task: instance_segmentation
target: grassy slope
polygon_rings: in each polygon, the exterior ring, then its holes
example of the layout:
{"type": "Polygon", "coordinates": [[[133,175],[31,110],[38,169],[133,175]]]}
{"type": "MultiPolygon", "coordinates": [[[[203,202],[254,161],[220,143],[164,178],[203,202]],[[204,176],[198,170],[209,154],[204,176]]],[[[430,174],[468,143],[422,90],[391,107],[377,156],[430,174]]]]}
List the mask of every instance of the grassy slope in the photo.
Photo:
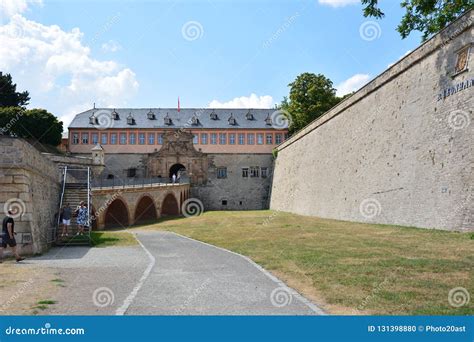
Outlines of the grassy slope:
{"type": "Polygon", "coordinates": [[[324,306],[330,313],[345,314],[363,313],[384,314],[474,314],[473,300],[466,306],[455,308],[448,304],[448,291],[455,287],[465,287],[474,296],[474,242],[468,234],[383,225],[364,224],[300,216],[286,213],[269,211],[248,211],[244,212],[208,212],[198,217],[162,221],[146,228],[172,231],[246,255],[287,282],[288,284],[324,306]]]}

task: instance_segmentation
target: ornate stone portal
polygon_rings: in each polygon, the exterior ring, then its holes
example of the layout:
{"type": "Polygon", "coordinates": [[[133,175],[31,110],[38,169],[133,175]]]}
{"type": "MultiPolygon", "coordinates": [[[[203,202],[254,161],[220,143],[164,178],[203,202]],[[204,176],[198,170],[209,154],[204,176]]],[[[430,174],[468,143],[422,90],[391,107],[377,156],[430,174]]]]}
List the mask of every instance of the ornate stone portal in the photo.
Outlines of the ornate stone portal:
{"type": "Polygon", "coordinates": [[[164,132],[162,148],[158,151],[147,155],[147,168],[146,172],[148,177],[159,177],[168,178],[179,171],[181,175],[189,177],[191,183],[197,185],[207,183],[208,158],[207,154],[198,151],[194,148],[193,141],[193,134],[182,130],[164,132]]]}

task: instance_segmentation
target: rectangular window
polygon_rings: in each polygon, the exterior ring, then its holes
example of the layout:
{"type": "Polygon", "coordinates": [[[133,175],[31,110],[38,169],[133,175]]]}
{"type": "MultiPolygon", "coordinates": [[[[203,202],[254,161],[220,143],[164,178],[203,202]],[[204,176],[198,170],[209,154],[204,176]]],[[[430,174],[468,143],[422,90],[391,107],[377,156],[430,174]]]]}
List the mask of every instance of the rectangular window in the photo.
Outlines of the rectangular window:
{"type": "Polygon", "coordinates": [[[245,143],[245,134],[243,133],[239,133],[239,145],[244,145],[245,143]]]}
{"type": "Polygon", "coordinates": [[[193,137],[193,144],[197,145],[199,142],[199,136],[198,134],[194,134],[193,137]]]}
{"type": "Polygon", "coordinates": [[[211,133],[211,139],[210,143],[213,144],[217,144],[217,134],[215,133],[211,133]]]}
{"type": "Polygon", "coordinates": [[[256,135],[252,133],[248,133],[247,136],[247,144],[252,145],[254,144],[255,136],[256,135]]]}
{"type": "Polygon", "coordinates": [[[101,143],[102,145],[106,145],[108,141],[108,134],[106,133],[101,133],[101,143]]]}
{"type": "Polygon", "coordinates": [[[223,145],[226,144],[226,133],[219,133],[219,144],[223,145]]]}
{"type": "Polygon", "coordinates": [[[133,145],[136,144],[136,137],[135,133],[130,133],[129,136],[129,144],[133,145]]]}
{"type": "Polygon", "coordinates": [[[268,168],[266,167],[262,167],[261,170],[261,177],[263,178],[267,178],[268,176],[268,168]]]}
{"type": "Polygon", "coordinates": [[[127,169],[127,177],[132,178],[136,176],[136,168],[131,168],[127,169]]]}
{"type": "Polygon", "coordinates": [[[284,135],[284,139],[287,140],[289,137],[289,133],[285,133],[284,135]]]}
{"type": "Polygon", "coordinates": [[[120,133],[120,143],[121,145],[125,145],[127,142],[127,134],[125,133],[120,133]]]}
{"type": "Polygon", "coordinates": [[[98,134],[96,133],[92,133],[91,136],[92,144],[94,145],[98,144],[98,134]]]}
{"type": "Polygon", "coordinates": [[[76,133],[75,132],[72,136],[72,144],[78,144],[79,142],[79,135],[76,133]]]}
{"type": "Polygon", "coordinates": [[[257,167],[250,167],[250,177],[259,177],[260,172],[260,168],[256,166],[257,167]]]}
{"type": "Polygon", "coordinates": [[[229,135],[229,144],[234,145],[235,143],[235,135],[236,134],[232,133],[230,134],[229,135]]]}
{"type": "Polygon", "coordinates": [[[161,145],[163,144],[163,134],[161,133],[159,134],[158,135],[158,144],[161,145]]]}
{"type": "Polygon", "coordinates": [[[117,144],[117,134],[115,133],[111,133],[110,136],[110,144],[114,145],[117,144]]]}
{"type": "Polygon", "coordinates": [[[262,145],[264,143],[263,138],[263,134],[259,133],[257,135],[257,144],[262,145]]]}
{"type": "Polygon", "coordinates": [[[218,167],[217,170],[217,178],[221,179],[226,178],[227,178],[227,168],[225,167],[218,167]]]}
{"type": "Polygon", "coordinates": [[[269,145],[273,144],[273,135],[271,134],[266,134],[266,144],[271,144],[269,145]]]}
{"type": "Polygon", "coordinates": [[[150,145],[154,145],[155,143],[155,133],[148,133],[148,144],[150,145]]]}
{"type": "Polygon", "coordinates": [[[145,143],[145,133],[139,133],[138,138],[139,136],[139,143],[140,145],[144,145],[145,143]]]}
{"type": "Polygon", "coordinates": [[[201,133],[201,144],[206,145],[208,142],[208,134],[206,133],[201,133]]]}
{"type": "Polygon", "coordinates": [[[275,135],[275,142],[276,144],[280,144],[282,141],[282,134],[278,133],[276,134],[275,135]]]}
{"type": "Polygon", "coordinates": [[[247,168],[242,168],[242,177],[244,178],[248,178],[249,174],[249,169],[247,168]]]}
{"type": "Polygon", "coordinates": [[[89,138],[89,134],[87,133],[82,133],[81,138],[82,136],[81,143],[84,144],[88,144],[89,138]]]}

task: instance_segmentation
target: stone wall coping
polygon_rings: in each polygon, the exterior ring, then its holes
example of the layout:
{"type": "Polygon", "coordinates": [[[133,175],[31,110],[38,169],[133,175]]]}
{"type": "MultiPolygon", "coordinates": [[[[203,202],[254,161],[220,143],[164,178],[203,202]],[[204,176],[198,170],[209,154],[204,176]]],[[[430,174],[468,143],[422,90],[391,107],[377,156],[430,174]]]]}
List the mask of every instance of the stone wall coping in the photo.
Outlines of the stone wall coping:
{"type": "Polygon", "coordinates": [[[399,60],[349,97],[341,102],[313,121],[294,135],[284,142],[274,148],[279,151],[284,149],[327,122],[345,111],[387,83],[388,83],[409,69],[423,59],[434,53],[437,49],[446,45],[455,38],[473,26],[474,20],[474,9],[471,9],[445,28],[404,57],[399,60]]]}

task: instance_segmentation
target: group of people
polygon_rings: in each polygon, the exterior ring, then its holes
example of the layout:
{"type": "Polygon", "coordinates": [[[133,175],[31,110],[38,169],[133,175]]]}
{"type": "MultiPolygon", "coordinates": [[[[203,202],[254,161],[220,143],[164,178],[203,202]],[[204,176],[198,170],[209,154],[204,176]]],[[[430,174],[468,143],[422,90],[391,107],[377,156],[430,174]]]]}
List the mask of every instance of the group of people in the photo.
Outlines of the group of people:
{"type": "MultiPolygon", "coordinates": [[[[61,237],[68,237],[68,228],[71,224],[71,219],[74,215],[77,219],[78,230],[77,235],[83,235],[85,231],[85,228],[89,226],[88,221],[88,208],[83,200],[73,213],[69,203],[65,204],[61,209],[60,215],[60,219],[63,228],[62,230],[61,237]]],[[[6,217],[3,220],[2,227],[2,231],[0,235],[0,262],[2,264],[4,248],[11,247],[14,257],[18,263],[26,258],[20,256],[17,250],[17,243],[15,237],[16,234],[14,229],[15,223],[14,218],[14,214],[12,210],[8,210],[6,217]]]]}
{"type": "Polygon", "coordinates": [[[77,227],[78,225],[78,231],[76,235],[83,235],[85,228],[89,226],[88,221],[88,209],[84,201],[81,201],[79,205],[73,213],[69,203],[66,203],[61,209],[60,216],[60,220],[62,224],[63,229],[62,230],[61,237],[69,237],[68,228],[71,224],[71,219],[73,216],[76,217],[77,227]]]}

